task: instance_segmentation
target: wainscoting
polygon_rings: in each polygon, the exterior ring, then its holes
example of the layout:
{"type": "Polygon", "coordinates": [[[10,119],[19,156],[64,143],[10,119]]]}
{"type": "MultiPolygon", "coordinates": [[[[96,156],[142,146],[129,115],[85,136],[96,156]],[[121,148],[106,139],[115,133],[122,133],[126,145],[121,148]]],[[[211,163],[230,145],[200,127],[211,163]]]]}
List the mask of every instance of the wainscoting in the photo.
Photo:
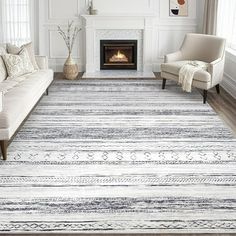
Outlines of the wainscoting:
{"type": "MultiPolygon", "coordinates": [[[[188,17],[169,17],[169,1],[157,0],[124,0],[120,1],[114,0],[94,0],[94,5],[100,16],[105,15],[120,16],[147,17],[150,19],[145,26],[145,30],[152,33],[149,36],[150,45],[152,45],[152,49],[147,55],[153,71],[159,71],[160,63],[162,63],[165,54],[172,52],[178,49],[180,46],[186,33],[197,32],[199,27],[199,18],[202,18],[202,13],[199,6],[203,4],[201,0],[189,0],[189,13],[188,17]]],[[[56,72],[62,71],[63,64],[67,56],[66,48],[63,41],[57,31],[57,25],[61,25],[62,27],[66,28],[68,20],[74,20],[78,26],[82,27],[82,15],[86,13],[86,0],[71,0],[69,5],[67,0],[46,0],[44,1],[39,1],[39,53],[42,55],[48,55],[50,67],[56,72]]],[[[80,71],[85,71],[85,31],[81,31],[73,52],[73,56],[78,62],[80,71]]],[[[93,27],[91,24],[91,30],[93,27]]],[[[100,30],[104,30],[102,27],[100,30]]]]}
{"type": "Polygon", "coordinates": [[[231,94],[236,100],[236,73],[235,69],[236,65],[236,56],[235,52],[227,50],[226,53],[226,61],[225,68],[224,79],[222,85],[229,94],[231,94]]]}

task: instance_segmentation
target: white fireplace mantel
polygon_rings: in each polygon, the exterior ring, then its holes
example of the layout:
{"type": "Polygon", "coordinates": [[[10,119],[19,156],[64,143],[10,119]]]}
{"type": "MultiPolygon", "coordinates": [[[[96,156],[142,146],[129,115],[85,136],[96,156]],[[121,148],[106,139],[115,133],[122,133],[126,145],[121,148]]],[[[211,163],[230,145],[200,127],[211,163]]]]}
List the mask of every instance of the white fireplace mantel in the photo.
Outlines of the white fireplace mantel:
{"type": "Polygon", "coordinates": [[[98,54],[100,53],[100,39],[107,39],[110,37],[116,39],[134,39],[134,36],[138,41],[139,46],[138,55],[138,71],[148,72],[152,72],[152,40],[151,40],[153,32],[153,16],[138,16],[116,15],[82,15],[83,29],[85,31],[86,43],[85,47],[86,63],[86,73],[93,73],[100,70],[99,64],[98,60],[99,60],[98,54]]]}

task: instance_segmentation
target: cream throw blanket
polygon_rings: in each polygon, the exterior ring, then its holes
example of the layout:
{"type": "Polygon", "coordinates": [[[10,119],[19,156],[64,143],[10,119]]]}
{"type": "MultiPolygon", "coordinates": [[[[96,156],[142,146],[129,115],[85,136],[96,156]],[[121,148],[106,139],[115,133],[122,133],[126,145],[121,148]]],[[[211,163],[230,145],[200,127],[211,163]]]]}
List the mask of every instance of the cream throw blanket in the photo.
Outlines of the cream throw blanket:
{"type": "Polygon", "coordinates": [[[182,86],[182,89],[187,92],[191,92],[192,84],[195,72],[196,72],[200,70],[207,70],[209,64],[201,61],[189,61],[184,65],[182,66],[179,72],[179,84],[183,85],[182,86]]]}

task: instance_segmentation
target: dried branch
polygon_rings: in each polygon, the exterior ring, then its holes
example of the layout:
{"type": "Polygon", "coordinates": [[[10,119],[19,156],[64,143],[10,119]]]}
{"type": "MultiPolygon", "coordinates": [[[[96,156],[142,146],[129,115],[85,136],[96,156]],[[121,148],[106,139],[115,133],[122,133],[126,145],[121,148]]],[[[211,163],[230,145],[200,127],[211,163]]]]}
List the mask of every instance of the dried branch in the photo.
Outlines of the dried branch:
{"type": "Polygon", "coordinates": [[[81,29],[77,26],[73,27],[74,22],[72,21],[70,22],[68,22],[67,30],[66,31],[62,30],[62,29],[59,25],[58,28],[58,32],[62,37],[65,42],[67,49],[68,47],[69,54],[71,53],[75,42],[75,40],[78,34],[81,29]]]}
{"type": "Polygon", "coordinates": [[[76,27],[75,26],[74,31],[71,43],[71,49],[72,51],[75,41],[75,40],[78,34],[81,29],[78,29],[78,27],[76,27]]]}

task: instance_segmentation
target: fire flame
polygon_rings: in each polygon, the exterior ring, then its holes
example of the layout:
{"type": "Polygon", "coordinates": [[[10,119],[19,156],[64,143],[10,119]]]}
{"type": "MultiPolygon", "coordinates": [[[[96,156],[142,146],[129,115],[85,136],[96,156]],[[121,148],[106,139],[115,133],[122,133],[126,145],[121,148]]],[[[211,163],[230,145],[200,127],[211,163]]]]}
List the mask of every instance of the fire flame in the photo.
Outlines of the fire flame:
{"type": "Polygon", "coordinates": [[[121,50],[118,50],[117,54],[114,55],[110,58],[110,62],[128,62],[128,58],[123,54],[119,51],[121,50]]]}

